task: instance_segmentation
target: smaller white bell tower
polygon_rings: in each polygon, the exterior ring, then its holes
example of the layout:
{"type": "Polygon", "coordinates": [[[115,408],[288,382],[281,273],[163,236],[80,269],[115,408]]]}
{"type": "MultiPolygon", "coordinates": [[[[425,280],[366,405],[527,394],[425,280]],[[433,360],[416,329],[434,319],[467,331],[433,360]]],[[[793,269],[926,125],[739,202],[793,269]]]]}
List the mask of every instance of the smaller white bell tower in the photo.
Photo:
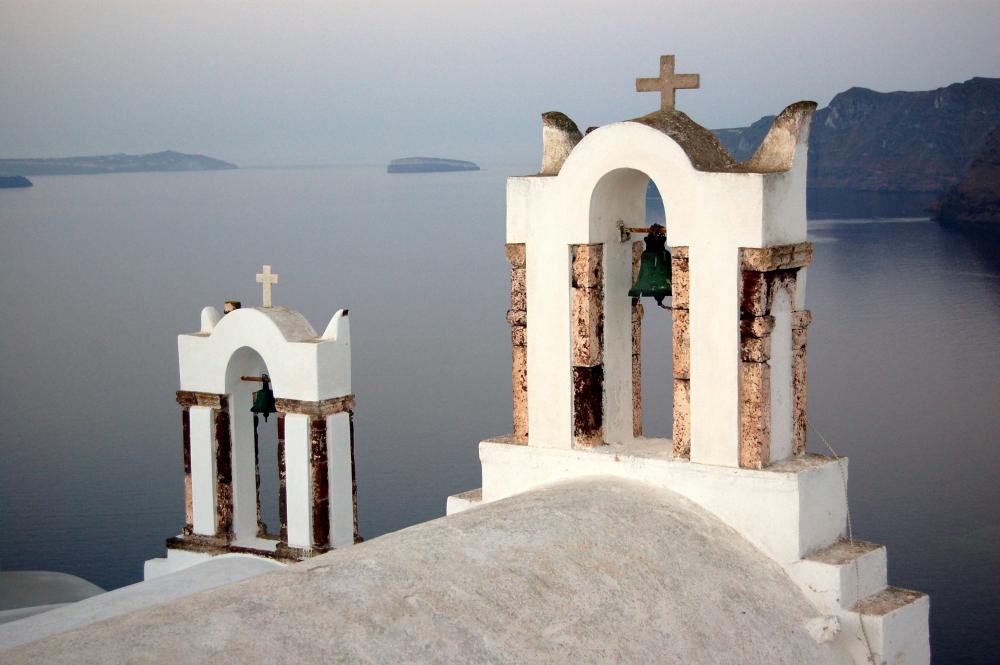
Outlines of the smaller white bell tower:
{"type": "Polygon", "coordinates": [[[176,571],[220,554],[246,554],[287,563],[359,542],[354,463],[353,417],[355,402],[351,387],[350,329],[347,309],[338,310],[321,336],[298,311],[270,305],[270,289],[279,277],[267,265],[258,279],[264,289],[264,307],[240,308],[238,303],[228,303],[223,316],[213,306],[202,309],[200,331],[178,336],[180,387],[176,397],[182,411],[185,506],[185,522],[181,533],[167,540],[167,557],[146,561],[145,579],[176,571]],[[269,533],[260,518],[259,474],[253,394],[262,388],[261,367],[266,368],[273,394],[278,438],[279,528],[269,533]]]}

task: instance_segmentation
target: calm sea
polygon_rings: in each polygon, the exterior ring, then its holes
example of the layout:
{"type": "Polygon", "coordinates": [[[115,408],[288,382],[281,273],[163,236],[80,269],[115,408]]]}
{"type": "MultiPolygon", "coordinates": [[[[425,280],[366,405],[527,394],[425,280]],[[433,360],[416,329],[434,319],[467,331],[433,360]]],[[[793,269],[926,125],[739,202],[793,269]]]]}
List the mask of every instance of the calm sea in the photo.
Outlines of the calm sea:
{"type": "MultiPolygon", "coordinates": [[[[257,305],[260,295],[253,276],[267,262],[281,275],[274,302],[301,310],[319,331],[340,306],[351,309],[360,523],[368,538],[443,514],[446,495],[479,486],[478,440],[510,431],[508,289],[504,250],[504,177],[532,168],[491,168],[472,173],[388,176],[382,167],[37,177],[31,190],[0,190],[0,568],[68,571],[110,588],[138,581],[144,559],[164,554],[164,538],[177,532],[183,521],[180,411],[173,398],[177,385],[176,334],[198,329],[200,307],[233,299],[257,305]]],[[[932,597],[932,639],[936,663],[984,663],[1000,649],[1000,229],[944,227],[923,219],[814,219],[809,223],[816,259],[809,271],[811,420],[840,453],[851,457],[851,506],[856,536],[889,545],[890,583],[927,591],[932,597]]],[[[645,320],[646,349],[644,383],[647,432],[670,432],[669,319],[652,310],[645,320]]],[[[265,517],[272,525],[277,508],[271,433],[262,439],[265,517]]],[[[810,449],[827,452],[811,432],[810,449]]]]}

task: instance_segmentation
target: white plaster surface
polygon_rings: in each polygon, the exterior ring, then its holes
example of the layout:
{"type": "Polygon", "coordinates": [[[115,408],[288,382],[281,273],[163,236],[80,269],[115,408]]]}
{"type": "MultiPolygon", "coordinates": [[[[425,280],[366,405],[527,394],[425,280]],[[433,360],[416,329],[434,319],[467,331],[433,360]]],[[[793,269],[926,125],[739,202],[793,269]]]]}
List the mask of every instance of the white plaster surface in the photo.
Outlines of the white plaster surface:
{"type": "Polygon", "coordinates": [[[260,356],[269,369],[275,397],[314,401],[351,394],[350,343],[349,327],[342,309],[340,319],[320,337],[300,313],[282,307],[266,308],[241,308],[223,316],[210,333],[200,332],[178,336],[180,380],[180,390],[226,394],[227,368],[231,358],[237,350],[247,346],[260,356]]]}
{"type": "MultiPolygon", "coordinates": [[[[608,476],[637,481],[674,491],[716,516],[781,565],[791,565],[805,555],[833,544],[846,533],[846,498],[840,470],[836,461],[818,456],[811,456],[758,470],[705,465],[672,458],[670,440],[640,440],[630,445],[610,445],[592,449],[542,449],[487,440],[479,444],[482,466],[482,501],[489,502],[569,479],[608,476]]],[[[848,460],[841,458],[845,473],[848,460]]]]}
{"type": "Polygon", "coordinates": [[[195,533],[205,535],[214,535],[216,531],[216,503],[215,499],[217,479],[216,473],[214,412],[210,407],[190,407],[190,427],[193,527],[195,533]]]}
{"type": "Polygon", "coordinates": [[[820,643],[810,635],[809,624],[820,616],[779,567],[725,525],[674,492],[607,478],[554,486],[406,529],[357,546],[328,553],[284,570],[190,596],[21,646],[2,654],[5,664],[102,662],[273,663],[331,662],[338,663],[636,663],[845,664],[853,662],[837,642],[820,643]]]}
{"type": "MultiPolygon", "coordinates": [[[[129,613],[253,576],[283,568],[281,564],[261,558],[238,555],[224,555],[184,570],[97,595],[32,617],[0,625],[0,652],[12,648],[129,613]]],[[[86,656],[82,654],[67,653],[67,662],[84,663],[102,663],[113,662],[100,655],[86,656]]],[[[169,660],[166,653],[158,658],[136,651],[120,662],[158,662],[169,660]]],[[[7,653],[0,656],[0,662],[9,663],[7,653]]],[[[123,637],[126,647],[130,640],[123,637]]],[[[46,662],[44,657],[34,662],[46,662]]]]}
{"type": "Polygon", "coordinates": [[[311,478],[309,461],[311,442],[310,417],[299,414],[287,414],[285,418],[286,511],[288,544],[293,547],[309,548],[312,544],[311,482],[311,478]]]}
{"type": "Polygon", "coordinates": [[[353,483],[351,456],[351,436],[350,413],[339,413],[327,417],[327,438],[329,497],[331,536],[331,544],[335,547],[351,546],[354,541],[354,516],[353,483]]]}
{"type": "Polygon", "coordinates": [[[148,581],[207,561],[213,556],[208,553],[177,549],[168,549],[165,557],[151,559],[144,561],[143,580],[148,581]]]}

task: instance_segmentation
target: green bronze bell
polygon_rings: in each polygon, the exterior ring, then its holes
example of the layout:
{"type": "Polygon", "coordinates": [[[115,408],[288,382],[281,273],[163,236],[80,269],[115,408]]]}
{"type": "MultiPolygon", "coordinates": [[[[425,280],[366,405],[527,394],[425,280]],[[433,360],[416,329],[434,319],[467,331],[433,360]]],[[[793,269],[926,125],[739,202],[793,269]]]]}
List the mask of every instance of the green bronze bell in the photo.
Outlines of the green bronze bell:
{"type": "Polygon", "coordinates": [[[645,239],[645,249],[641,256],[639,273],[635,283],[628,293],[630,297],[653,297],[660,307],[669,308],[662,303],[664,298],[672,295],[671,280],[671,257],[665,246],[666,240],[664,227],[655,223],[650,228],[649,232],[645,239]]]}
{"type": "Polygon", "coordinates": [[[276,406],[274,394],[270,387],[270,381],[267,374],[262,375],[263,385],[262,389],[253,393],[253,404],[251,410],[254,414],[262,414],[266,422],[270,414],[276,413],[276,406]]]}

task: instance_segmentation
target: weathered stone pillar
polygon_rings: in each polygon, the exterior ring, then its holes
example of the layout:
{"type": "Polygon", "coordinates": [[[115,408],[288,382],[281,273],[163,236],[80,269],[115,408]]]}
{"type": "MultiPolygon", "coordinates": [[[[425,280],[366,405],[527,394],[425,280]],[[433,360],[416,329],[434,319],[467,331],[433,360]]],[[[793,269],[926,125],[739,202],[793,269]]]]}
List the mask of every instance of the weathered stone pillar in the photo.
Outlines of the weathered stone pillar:
{"type": "Polygon", "coordinates": [[[285,421],[284,414],[279,412],[277,415],[277,444],[279,487],[279,542],[288,544],[287,520],[286,466],[285,437],[285,421]]]}
{"type": "MultiPolygon", "coordinates": [[[[777,322],[771,311],[779,291],[786,290],[792,303],[796,301],[795,293],[798,270],[811,262],[813,245],[805,243],[765,248],[741,248],[740,253],[741,272],[740,289],[740,378],[740,466],[744,468],[763,468],[772,462],[772,392],[771,370],[772,354],[771,335],[777,322]]],[[[779,355],[780,361],[791,363],[793,409],[791,426],[794,454],[804,452],[804,437],[805,411],[805,327],[807,317],[800,312],[791,312],[792,348],[789,356],[779,355]],[[796,326],[800,327],[802,335],[795,335],[796,326]],[[796,373],[796,364],[802,365],[800,374],[796,373]],[[796,336],[801,340],[801,347],[796,347],[796,336]]],[[[777,448],[773,455],[781,456],[777,448]]]]}
{"type": "Polygon", "coordinates": [[[526,260],[525,245],[521,243],[506,244],[506,256],[512,266],[510,279],[511,291],[510,307],[506,317],[511,327],[512,351],[512,386],[513,438],[516,443],[528,443],[528,406],[527,361],[526,282],[526,260]]]}
{"type": "Polygon", "coordinates": [[[358,542],[356,506],[356,480],[353,464],[353,420],[354,398],[350,395],[316,402],[277,398],[275,407],[279,412],[279,474],[281,485],[280,509],[282,525],[281,539],[276,550],[280,557],[300,558],[324,552],[334,546],[358,542]]]}
{"type": "Polygon", "coordinates": [[[686,459],[690,458],[691,439],[690,424],[691,419],[690,390],[690,325],[689,298],[690,280],[688,247],[671,247],[672,293],[672,308],[673,338],[672,343],[673,365],[673,456],[686,459]]]}
{"type": "Polygon", "coordinates": [[[183,452],[185,479],[185,523],[182,534],[190,536],[196,533],[207,536],[213,536],[220,541],[227,541],[232,538],[233,490],[228,401],[226,395],[189,391],[177,391],[176,400],[182,408],[183,452]],[[192,408],[196,414],[192,418],[192,408]]]}
{"type": "MultiPolygon", "coordinates": [[[[632,390],[633,412],[633,437],[639,437],[643,436],[641,373],[641,350],[642,322],[644,314],[644,309],[639,298],[633,298],[631,306],[632,354],[632,390]]],[[[632,278],[631,283],[635,284],[638,276],[644,244],[643,240],[632,243],[632,278]]]]}
{"type": "Polygon", "coordinates": [[[808,405],[807,384],[807,329],[812,319],[810,310],[793,311],[792,320],[792,335],[793,347],[792,366],[793,388],[793,448],[796,455],[804,454],[807,441],[807,409],[808,405]]]}
{"type": "Polygon", "coordinates": [[[603,395],[604,391],[603,356],[603,244],[598,244],[572,245],[572,288],[571,357],[574,391],[574,442],[578,445],[591,447],[602,444],[604,436],[603,419],[603,395]]]}

